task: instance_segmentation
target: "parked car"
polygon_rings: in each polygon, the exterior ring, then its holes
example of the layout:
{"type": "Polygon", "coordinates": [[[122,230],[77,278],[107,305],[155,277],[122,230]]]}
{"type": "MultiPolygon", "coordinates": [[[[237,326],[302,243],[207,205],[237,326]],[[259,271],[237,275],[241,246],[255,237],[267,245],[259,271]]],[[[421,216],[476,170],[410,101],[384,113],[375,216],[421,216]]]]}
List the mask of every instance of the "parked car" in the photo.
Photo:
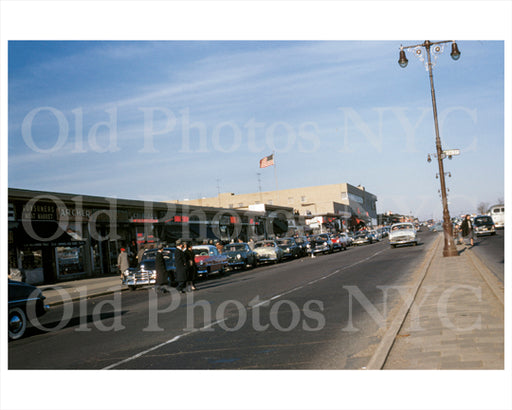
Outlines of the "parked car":
{"type": "Polygon", "coordinates": [[[314,235],[309,238],[310,241],[314,241],[315,243],[314,249],[314,253],[332,253],[334,249],[334,246],[328,234],[317,234],[319,235],[314,235]]]}
{"type": "Polygon", "coordinates": [[[374,242],[375,241],[373,236],[370,232],[366,231],[362,231],[355,234],[353,242],[353,245],[357,245],[370,244],[374,242]]]}
{"type": "Polygon", "coordinates": [[[256,242],[254,250],[257,255],[258,263],[267,263],[269,262],[274,263],[280,263],[283,257],[283,253],[282,249],[278,246],[276,242],[272,240],[264,240],[256,242]]]}
{"type": "MultiPolygon", "coordinates": [[[[128,286],[130,290],[134,290],[139,287],[147,285],[154,285],[156,282],[156,272],[155,261],[157,249],[149,249],[144,252],[138,267],[134,268],[130,268],[123,272],[122,283],[128,286]]],[[[174,286],[175,284],[175,261],[174,259],[175,247],[168,247],[163,249],[163,255],[168,277],[169,285],[174,286]]]]}
{"type": "Polygon", "coordinates": [[[285,238],[281,238],[276,240],[277,245],[282,249],[283,253],[283,258],[290,259],[297,258],[301,256],[301,249],[296,243],[294,239],[290,237],[285,238]]]}
{"type": "Polygon", "coordinates": [[[192,247],[192,249],[195,255],[195,261],[197,268],[197,274],[206,277],[212,274],[223,274],[228,266],[228,258],[224,255],[220,253],[216,246],[212,245],[196,245],[192,247]]]}
{"type": "Polygon", "coordinates": [[[330,238],[333,244],[333,248],[340,251],[342,250],[346,250],[348,246],[348,241],[347,237],[346,237],[341,234],[332,234],[330,238]]]}
{"type": "Polygon", "coordinates": [[[49,306],[44,303],[45,298],[40,289],[24,282],[14,281],[10,279],[8,281],[8,335],[9,339],[14,340],[21,338],[24,335],[28,325],[36,318],[40,317],[48,311],[49,306]]]}
{"type": "Polygon", "coordinates": [[[341,233],[339,234],[340,238],[344,238],[345,242],[346,242],[347,246],[351,246],[353,242],[353,237],[350,235],[346,233],[341,233]]]}
{"type": "Polygon", "coordinates": [[[380,241],[382,239],[382,235],[376,230],[371,230],[370,233],[373,237],[376,242],[380,241]]]}
{"type": "Polygon", "coordinates": [[[257,266],[257,260],[256,253],[251,249],[247,243],[232,243],[224,246],[222,254],[227,257],[229,267],[233,269],[238,268],[252,268],[257,266]]]}
{"type": "Polygon", "coordinates": [[[492,216],[480,215],[474,218],[473,222],[473,226],[474,232],[477,237],[483,235],[496,235],[495,226],[492,216]]]}
{"type": "Polygon", "coordinates": [[[301,256],[306,256],[308,253],[308,248],[309,242],[306,236],[300,236],[298,237],[294,237],[296,243],[299,247],[301,251],[301,256]]]}
{"type": "Polygon", "coordinates": [[[416,230],[412,223],[398,223],[392,225],[391,230],[389,236],[389,242],[392,248],[394,248],[398,245],[409,245],[411,244],[415,246],[417,245],[417,237],[416,230]]]}

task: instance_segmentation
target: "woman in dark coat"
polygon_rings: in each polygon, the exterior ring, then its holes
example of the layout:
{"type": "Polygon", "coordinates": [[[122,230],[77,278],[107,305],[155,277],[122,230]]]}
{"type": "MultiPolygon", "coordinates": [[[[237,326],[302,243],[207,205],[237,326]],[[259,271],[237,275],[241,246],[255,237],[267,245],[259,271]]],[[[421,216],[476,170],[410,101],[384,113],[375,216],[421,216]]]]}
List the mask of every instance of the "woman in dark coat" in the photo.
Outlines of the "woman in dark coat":
{"type": "Polygon", "coordinates": [[[165,262],[163,255],[163,246],[159,246],[159,248],[156,254],[155,259],[156,281],[155,286],[157,290],[161,290],[164,292],[168,292],[168,289],[165,288],[168,284],[168,274],[166,269],[165,262]]]}
{"type": "Polygon", "coordinates": [[[472,233],[472,226],[471,222],[470,217],[469,215],[466,215],[461,225],[461,231],[464,242],[467,243],[467,239],[470,239],[470,243],[472,247],[474,245],[474,241],[472,233]]]}
{"type": "Polygon", "coordinates": [[[186,259],[184,251],[184,244],[179,238],[176,242],[175,261],[176,276],[176,280],[178,283],[177,290],[185,294],[185,292],[187,277],[186,263],[186,259]]]}
{"type": "Polygon", "coordinates": [[[194,283],[196,278],[197,268],[195,262],[195,255],[192,249],[192,245],[189,243],[187,243],[185,254],[186,261],[187,279],[187,290],[192,290],[192,291],[196,290],[195,283],[194,283]]]}

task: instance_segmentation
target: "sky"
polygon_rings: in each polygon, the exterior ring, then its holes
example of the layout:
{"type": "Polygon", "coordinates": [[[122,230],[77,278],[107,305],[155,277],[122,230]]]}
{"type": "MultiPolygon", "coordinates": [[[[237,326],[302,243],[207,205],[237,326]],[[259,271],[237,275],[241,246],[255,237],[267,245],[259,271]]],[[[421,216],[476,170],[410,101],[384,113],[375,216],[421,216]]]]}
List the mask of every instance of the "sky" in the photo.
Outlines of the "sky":
{"type": "MultiPolygon", "coordinates": [[[[412,53],[408,53],[409,65],[404,69],[397,64],[400,45],[422,44],[422,39],[404,41],[10,41],[8,50],[9,124],[9,187],[143,200],[178,200],[217,196],[218,192],[246,193],[259,191],[259,177],[263,191],[348,182],[353,185],[362,185],[378,197],[377,211],[413,214],[422,218],[441,216],[437,160],[427,163],[427,154],[436,152],[429,79],[425,64],[412,53]],[[259,169],[259,159],[274,152],[276,168],[259,169]]],[[[445,163],[451,213],[473,212],[481,201],[491,205],[504,196],[504,46],[503,41],[458,41],[461,57],[455,62],[450,57],[450,42],[436,61],[434,76],[442,149],[460,149],[460,155],[445,163]]]]}

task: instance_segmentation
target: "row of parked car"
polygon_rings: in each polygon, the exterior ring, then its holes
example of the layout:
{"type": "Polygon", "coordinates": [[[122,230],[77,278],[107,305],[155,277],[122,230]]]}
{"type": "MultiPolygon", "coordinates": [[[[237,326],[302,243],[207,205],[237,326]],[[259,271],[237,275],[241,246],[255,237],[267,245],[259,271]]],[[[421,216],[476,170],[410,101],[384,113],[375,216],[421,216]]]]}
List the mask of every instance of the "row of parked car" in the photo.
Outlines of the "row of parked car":
{"type": "MultiPolygon", "coordinates": [[[[235,243],[225,244],[221,252],[216,246],[210,244],[196,245],[192,247],[194,253],[198,277],[207,278],[211,275],[221,275],[230,270],[243,269],[250,269],[262,264],[276,264],[291,259],[303,257],[311,253],[330,253],[347,249],[352,243],[352,238],[344,233],[339,234],[323,234],[299,237],[289,237],[270,240],[261,240],[250,245],[246,243],[235,243]]],[[[132,290],[141,286],[154,284],[156,280],[155,260],[157,249],[150,249],[145,251],[137,268],[129,268],[123,273],[122,282],[132,290]]],[[[175,263],[174,258],[175,247],[167,247],[162,251],[171,286],[175,285],[174,280],[175,263]]]]}

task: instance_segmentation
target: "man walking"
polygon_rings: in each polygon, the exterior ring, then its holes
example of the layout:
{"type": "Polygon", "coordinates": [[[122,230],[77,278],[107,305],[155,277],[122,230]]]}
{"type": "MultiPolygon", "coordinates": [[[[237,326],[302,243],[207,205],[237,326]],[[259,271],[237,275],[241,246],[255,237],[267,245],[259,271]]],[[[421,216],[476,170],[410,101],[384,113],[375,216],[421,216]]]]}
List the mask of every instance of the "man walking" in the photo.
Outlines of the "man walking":
{"type": "Polygon", "coordinates": [[[125,248],[121,248],[120,251],[121,251],[119,255],[118,254],[117,264],[118,268],[120,271],[121,278],[123,278],[123,275],[126,269],[127,270],[130,266],[128,256],[128,255],[125,248]]]}
{"type": "Polygon", "coordinates": [[[170,293],[168,286],[168,273],[166,267],[164,258],[163,253],[164,245],[160,244],[157,252],[155,258],[156,280],[155,287],[157,291],[161,291],[163,293],[170,293]]]}
{"type": "Polygon", "coordinates": [[[175,262],[176,276],[176,281],[178,282],[177,289],[179,292],[184,293],[186,292],[185,287],[186,289],[187,276],[186,261],[186,257],[184,251],[185,247],[185,243],[179,238],[176,242],[175,262]]]}

